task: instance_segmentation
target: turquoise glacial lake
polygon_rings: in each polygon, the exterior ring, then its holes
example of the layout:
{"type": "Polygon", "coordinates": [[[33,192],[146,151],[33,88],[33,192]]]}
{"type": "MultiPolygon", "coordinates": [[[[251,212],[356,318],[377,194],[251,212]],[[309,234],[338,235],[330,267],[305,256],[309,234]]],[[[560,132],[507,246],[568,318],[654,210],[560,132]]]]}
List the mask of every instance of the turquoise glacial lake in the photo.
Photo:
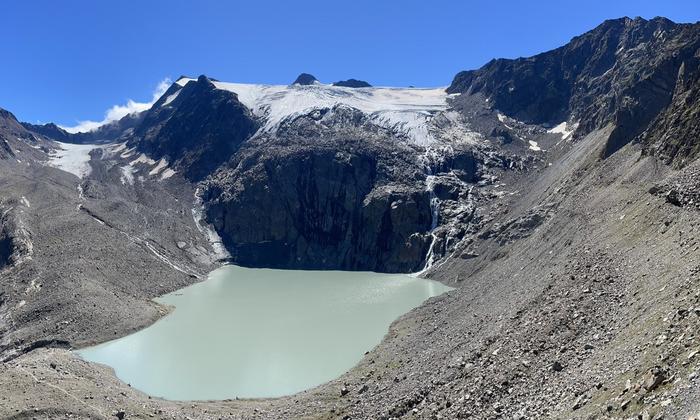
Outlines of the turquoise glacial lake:
{"type": "Polygon", "coordinates": [[[235,266],[225,266],[212,272],[207,280],[158,298],[156,302],[176,306],[174,311],[151,326],[125,337],[77,351],[83,359],[111,366],[119,378],[149,395],[172,400],[212,400],[234,398],[278,397],[309,389],[338,377],[358,363],[364,354],[379,343],[394,320],[431,297],[452,289],[440,283],[410,276],[364,272],[252,269],[235,266]]]}

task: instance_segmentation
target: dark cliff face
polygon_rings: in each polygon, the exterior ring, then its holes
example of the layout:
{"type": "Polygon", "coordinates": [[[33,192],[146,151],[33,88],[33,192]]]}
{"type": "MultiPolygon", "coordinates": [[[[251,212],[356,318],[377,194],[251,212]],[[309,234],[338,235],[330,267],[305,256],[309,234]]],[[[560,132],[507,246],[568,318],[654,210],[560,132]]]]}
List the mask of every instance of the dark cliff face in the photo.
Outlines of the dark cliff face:
{"type": "Polygon", "coordinates": [[[311,85],[316,82],[317,82],[317,80],[313,75],[306,73],[301,73],[295,80],[292,84],[295,85],[311,85]]]}
{"type": "Polygon", "coordinates": [[[678,72],[678,76],[670,105],[655,118],[649,129],[641,135],[641,140],[647,153],[656,155],[668,162],[680,167],[697,158],[700,151],[700,57],[696,56],[683,62],[678,72]]]}
{"type": "Polygon", "coordinates": [[[235,93],[217,89],[207,77],[200,76],[197,81],[190,81],[184,88],[174,84],[153,106],[145,115],[142,122],[135,128],[129,142],[155,159],[165,158],[180,169],[190,179],[196,181],[203,179],[231,157],[245,140],[249,138],[258,128],[258,124],[248,109],[239,102],[235,93]],[[178,94],[170,103],[164,104],[174,94],[178,94]]]}
{"type": "MultiPolygon", "coordinates": [[[[410,272],[422,269],[429,246],[432,217],[429,192],[425,188],[425,174],[415,161],[417,150],[395,138],[390,131],[372,125],[367,116],[356,110],[340,107],[302,116],[286,123],[273,135],[264,135],[249,141],[228,164],[223,167],[207,182],[204,197],[207,209],[207,219],[214,224],[236,263],[244,265],[316,269],[372,270],[387,272],[410,272]]],[[[475,176],[476,158],[465,153],[440,163],[447,172],[454,166],[465,172],[467,178],[475,176]]]]}
{"type": "Polygon", "coordinates": [[[427,197],[421,190],[375,189],[377,161],[371,154],[360,151],[353,153],[326,148],[320,149],[286,151],[280,148],[271,153],[267,151],[250,159],[254,166],[250,168],[241,168],[232,175],[241,180],[235,189],[227,191],[228,197],[218,200],[209,207],[208,213],[236,262],[245,265],[290,268],[314,268],[389,271],[414,271],[419,269],[426,251],[426,238],[415,233],[427,231],[430,226],[430,209],[427,197]]]}
{"type": "Polygon", "coordinates": [[[482,94],[489,98],[494,107],[509,116],[530,123],[555,124],[568,119],[579,123],[578,133],[583,134],[612,123],[615,127],[602,153],[602,157],[607,157],[643,133],[673,101],[674,96],[685,94],[676,89],[681,68],[688,74],[690,68],[697,68],[696,53],[700,47],[700,24],[676,24],[665,18],[656,18],[651,20],[622,18],[605,22],[591,31],[575,38],[565,46],[528,58],[493,60],[478,70],[460,72],[447,90],[451,93],[482,94]]]}

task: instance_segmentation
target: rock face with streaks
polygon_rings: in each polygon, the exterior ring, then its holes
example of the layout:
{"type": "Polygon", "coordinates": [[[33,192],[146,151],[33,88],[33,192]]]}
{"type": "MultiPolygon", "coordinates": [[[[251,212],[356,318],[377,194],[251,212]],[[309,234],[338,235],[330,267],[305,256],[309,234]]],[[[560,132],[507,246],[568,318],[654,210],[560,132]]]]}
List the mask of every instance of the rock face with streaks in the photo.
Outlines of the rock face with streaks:
{"type": "MultiPolygon", "coordinates": [[[[426,169],[416,161],[420,149],[398,140],[393,132],[373,125],[366,116],[353,109],[338,108],[320,118],[310,115],[302,116],[282,125],[276,133],[263,135],[248,142],[230,162],[215,173],[207,184],[205,197],[208,218],[221,234],[235,261],[245,265],[259,266],[412,272],[422,269],[432,238],[429,233],[433,221],[429,195],[425,185],[426,169]]],[[[437,165],[435,171],[459,171],[466,180],[475,182],[480,161],[468,148],[437,165]]]]}

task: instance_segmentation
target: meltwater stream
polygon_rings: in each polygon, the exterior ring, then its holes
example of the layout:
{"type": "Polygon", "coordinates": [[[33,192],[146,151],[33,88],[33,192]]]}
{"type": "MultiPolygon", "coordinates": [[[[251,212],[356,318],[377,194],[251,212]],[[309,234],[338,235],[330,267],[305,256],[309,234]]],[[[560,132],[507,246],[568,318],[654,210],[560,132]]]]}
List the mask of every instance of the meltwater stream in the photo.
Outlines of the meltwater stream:
{"type": "Polygon", "coordinates": [[[227,266],[212,272],[207,280],[156,299],[159,303],[175,305],[174,312],[147,328],[126,337],[78,351],[83,359],[112,366],[119,378],[150,395],[173,400],[197,400],[268,397],[287,395],[307,389],[336,378],[359,362],[365,353],[379,343],[393,321],[428,298],[451,290],[440,283],[410,276],[361,272],[254,269],[227,266]]]}

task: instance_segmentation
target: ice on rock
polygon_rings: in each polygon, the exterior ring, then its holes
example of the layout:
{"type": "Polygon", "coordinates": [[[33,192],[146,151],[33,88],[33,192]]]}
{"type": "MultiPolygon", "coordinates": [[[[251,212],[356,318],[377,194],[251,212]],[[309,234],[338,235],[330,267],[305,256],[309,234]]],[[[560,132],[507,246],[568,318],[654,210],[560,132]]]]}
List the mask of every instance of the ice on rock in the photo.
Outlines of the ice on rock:
{"type": "MultiPolygon", "coordinates": [[[[239,100],[256,115],[266,120],[262,130],[272,131],[288,117],[307,113],[320,108],[330,108],[337,105],[345,105],[359,110],[368,115],[379,125],[403,133],[416,144],[427,145],[434,141],[428,129],[428,123],[433,113],[446,110],[448,96],[444,87],[436,88],[406,88],[384,87],[353,88],[321,84],[303,85],[272,85],[229,83],[212,81],[216,88],[236,93],[239,100]]],[[[182,86],[195,79],[181,78],[176,83],[182,86]]]]}

